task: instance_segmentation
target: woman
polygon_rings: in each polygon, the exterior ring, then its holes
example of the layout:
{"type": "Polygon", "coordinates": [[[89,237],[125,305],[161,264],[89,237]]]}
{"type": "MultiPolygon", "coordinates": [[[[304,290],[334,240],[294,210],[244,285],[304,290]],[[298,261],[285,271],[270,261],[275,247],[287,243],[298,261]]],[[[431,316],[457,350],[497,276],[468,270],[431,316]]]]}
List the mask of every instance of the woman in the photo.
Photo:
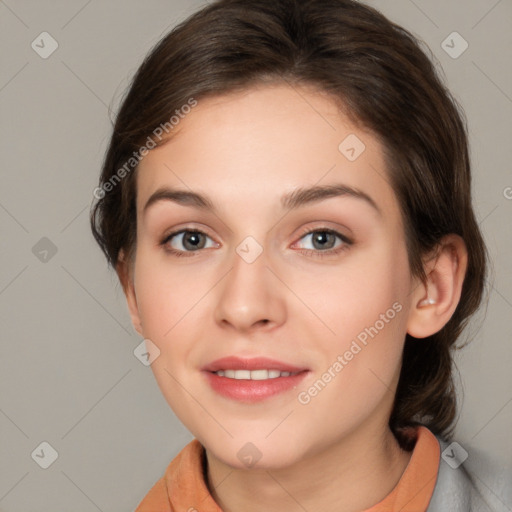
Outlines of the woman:
{"type": "Polygon", "coordinates": [[[449,443],[456,411],[451,349],[482,298],[486,273],[486,251],[471,204],[471,183],[466,132],[462,114],[413,36],[368,6],[349,0],[220,0],[200,10],[162,39],[141,65],[119,112],[105,160],[91,221],[94,235],[122,283],[134,327],[145,338],[146,358],[169,405],[196,439],[182,450],[138,507],[136,512],[159,511],[378,511],[490,510],[500,502],[466,476],[463,447],[449,443]]]}

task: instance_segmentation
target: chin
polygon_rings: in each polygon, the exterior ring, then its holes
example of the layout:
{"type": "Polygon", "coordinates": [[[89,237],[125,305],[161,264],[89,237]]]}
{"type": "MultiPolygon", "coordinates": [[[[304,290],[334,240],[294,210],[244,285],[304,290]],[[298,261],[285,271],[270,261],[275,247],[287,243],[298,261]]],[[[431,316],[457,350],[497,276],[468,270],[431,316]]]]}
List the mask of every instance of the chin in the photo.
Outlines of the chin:
{"type": "Polygon", "coordinates": [[[223,443],[219,443],[218,439],[211,442],[207,439],[204,442],[200,440],[206,450],[223,463],[235,469],[254,470],[265,470],[280,469],[292,465],[302,458],[303,454],[297,450],[294,443],[279,440],[276,442],[263,439],[251,441],[246,436],[238,436],[223,443]]]}

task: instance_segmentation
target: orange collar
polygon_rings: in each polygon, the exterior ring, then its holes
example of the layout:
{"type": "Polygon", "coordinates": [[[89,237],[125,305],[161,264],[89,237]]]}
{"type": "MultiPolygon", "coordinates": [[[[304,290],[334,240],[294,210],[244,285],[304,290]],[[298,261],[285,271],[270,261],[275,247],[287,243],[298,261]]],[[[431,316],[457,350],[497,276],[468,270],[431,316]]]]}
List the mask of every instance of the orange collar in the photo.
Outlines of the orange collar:
{"type": "Polygon", "coordinates": [[[421,426],[417,430],[417,440],[410,460],[401,478],[391,493],[380,502],[364,512],[426,512],[435,487],[440,459],[440,445],[433,433],[425,427],[421,426]]]}
{"type": "MultiPolygon", "coordinates": [[[[175,458],[166,469],[165,474],[154,486],[138,506],[135,512],[173,512],[177,511],[202,512],[223,512],[211,495],[206,485],[203,474],[203,463],[204,449],[197,439],[193,439],[175,458]]],[[[388,496],[365,512],[425,512],[433,493],[437,477],[440,457],[440,448],[438,440],[426,427],[420,426],[417,430],[417,440],[410,460],[399,482],[388,496]]]]}

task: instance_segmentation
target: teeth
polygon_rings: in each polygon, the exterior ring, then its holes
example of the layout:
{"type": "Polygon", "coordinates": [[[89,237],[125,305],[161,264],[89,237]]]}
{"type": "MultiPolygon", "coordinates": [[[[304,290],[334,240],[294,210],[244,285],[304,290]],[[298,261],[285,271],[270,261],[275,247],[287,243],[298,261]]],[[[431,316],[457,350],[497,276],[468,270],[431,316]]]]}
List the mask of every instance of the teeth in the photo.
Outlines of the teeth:
{"type": "Polygon", "coordinates": [[[239,380],[261,380],[272,379],[280,377],[287,377],[291,375],[294,375],[299,372],[292,373],[285,371],[261,369],[255,370],[235,370],[227,369],[214,372],[219,376],[239,380]]]}
{"type": "Polygon", "coordinates": [[[248,377],[252,380],[264,380],[269,378],[269,374],[268,370],[260,369],[262,370],[255,370],[248,372],[250,373],[250,377],[248,377]]]}

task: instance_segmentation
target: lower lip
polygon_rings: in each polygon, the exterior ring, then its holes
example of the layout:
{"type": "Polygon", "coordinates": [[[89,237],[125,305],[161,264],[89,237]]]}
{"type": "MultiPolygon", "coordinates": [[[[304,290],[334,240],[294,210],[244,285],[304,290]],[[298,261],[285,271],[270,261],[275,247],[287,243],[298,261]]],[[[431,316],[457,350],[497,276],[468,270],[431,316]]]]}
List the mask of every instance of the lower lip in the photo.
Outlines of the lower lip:
{"type": "Polygon", "coordinates": [[[252,403],[261,401],[278,394],[283,393],[297,386],[300,382],[309,372],[306,370],[296,374],[286,377],[279,377],[271,379],[257,380],[234,379],[219,376],[215,373],[207,371],[205,373],[210,385],[214,391],[228,398],[243,402],[252,403]]]}

